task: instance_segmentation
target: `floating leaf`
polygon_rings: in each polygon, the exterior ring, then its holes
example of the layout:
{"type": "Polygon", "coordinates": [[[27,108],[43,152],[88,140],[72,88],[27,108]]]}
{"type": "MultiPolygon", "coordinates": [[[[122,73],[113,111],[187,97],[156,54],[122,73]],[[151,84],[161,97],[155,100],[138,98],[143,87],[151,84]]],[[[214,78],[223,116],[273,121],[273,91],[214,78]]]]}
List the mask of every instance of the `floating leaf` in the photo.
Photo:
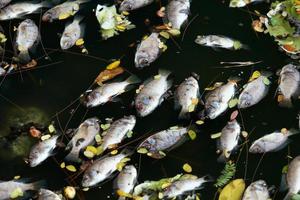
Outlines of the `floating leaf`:
{"type": "Polygon", "coordinates": [[[132,198],[132,195],[128,193],[124,192],[124,191],[119,189],[119,190],[116,191],[117,195],[121,197],[130,198],[132,198]]]}
{"type": "Polygon", "coordinates": [[[74,199],[76,195],[76,191],[74,187],[70,186],[68,186],[64,188],[64,196],[68,199],[74,199]]]}
{"type": "Polygon", "coordinates": [[[161,34],[159,35],[166,39],[169,39],[170,37],[169,33],[164,31],[162,31],[158,34],[161,34]]]}
{"type": "Polygon", "coordinates": [[[76,47],[77,46],[81,46],[85,43],[84,42],[83,38],[81,38],[79,39],[75,42],[76,47]]]}
{"type": "Polygon", "coordinates": [[[55,132],[56,132],[56,130],[53,124],[50,124],[48,127],[49,134],[50,132],[51,134],[55,132]]]}
{"type": "Polygon", "coordinates": [[[176,29],[171,29],[167,31],[169,32],[167,33],[169,33],[174,36],[177,36],[181,34],[180,30],[176,29]]]}
{"type": "Polygon", "coordinates": [[[177,126],[173,126],[168,129],[172,130],[178,130],[179,127],[177,126]]]}
{"type": "Polygon", "coordinates": [[[19,187],[15,189],[11,192],[10,197],[11,199],[15,199],[19,197],[22,197],[24,195],[22,189],[19,187]]]}
{"type": "Polygon", "coordinates": [[[116,68],[120,65],[121,61],[119,60],[117,60],[109,64],[106,68],[106,69],[111,70],[116,68]]]}
{"type": "Polygon", "coordinates": [[[85,157],[90,158],[90,159],[94,157],[96,155],[92,152],[87,150],[85,151],[83,152],[85,153],[83,153],[85,157]]]}
{"type": "Polygon", "coordinates": [[[97,154],[97,148],[93,146],[88,146],[87,145],[86,150],[91,152],[95,154],[97,154]]]}
{"type": "Polygon", "coordinates": [[[66,168],[67,170],[72,172],[76,172],[78,170],[74,167],[76,166],[71,165],[67,165],[66,168]]]}
{"type": "Polygon", "coordinates": [[[119,162],[125,163],[131,160],[130,158],[126,157],[120,160],[122,161],[119,162]]]}
{"type": "Polygon", "coordinates": [[[183,168],[184,171],[188,173],[191,173],[192,171],[192,167],[187,163],[185,163],[182,168],[183,168]]]}
{"type": "Polygon", "coordinates": [[[234,176],[236,172],[236,166],[233,162],[229,161],[230,162],[227,162],[224,168],[221,172],[221,174],[217,179],[215,184],[213,185],[216,187],[220,187],[218,188],[222,187],[228,183],[234,176]]]}
{"type": "Polygon", "coordinates": [[[97,148],[97,152],[96,155],[98,155],[102,154],[104,150],[102,146],[98,146],[97,148]]]}
{"type": "Polygon", "coordinates": [[[127,16],[127,15],[131,14],[130,13],[126,11],[122,11],[122,14],[127,16]]]}
{"type": "Polygon", "coordinates": [[[46,140],[52,137],[51,136],[50,134],[45,134],[47,135],[43,135],[41,138],[42,141],[46,140]]]}
{"type": "Polygon", "coordinates": [[[95,139],[95,140],[97,143],[101,143],[102,139],[100,135],[101,134],[96,134],[95,139]]]}
{"type": "Polygon", "coordinates": [[[242,45],[240,41],[234,41],[233,46],[235,50],[238,50],[242,48],[242,45]]]}
{"type": "Polygon", "coordinates": [[[61,168],[65,168],[66,164],[65,166],[65,162],[62,162],[60,165],[61,168]]]}
{"type": "Polygon", "coordinates": [[[195,140],[196,138],[196,132],[192,130],[190,130],[189,129],[188,134],[191,140],[195,140]]]}
{"type": "Polygon", "coordinates": [[[109,129],[110,125],[111,124],[101,124],[100,126],[102,129],[104,131],[108,129],[109,129]]]}
{"type": "Polygon", "coordinates": [[[219,200],[241,200],[243,195],[243,193],[245,189],[245,183],[243,179],[235,179],[226,185],[222,190],[219,197],[219,200]]]}
{"type": "Polygon", "coordinates": [[[83,188],[82,191],[88,191],[90,189],[88,188],[83,188]]]}
{"type": "Polygon", "coordinates": [[[166,155],[163,151],[159,151],[159,154],[163,157],[167,156],[166,155]]]}
{"type": "Polygon", "coordinates": [[[249,134],[248,133],[247,131],[242,131],[241,133],[244,138],[247,138],[249,134]]]}
{"type": "Polygon", "coordinates": [[[127,135],[128,138],[131,138],[133,134],[133,131],[128,131],[126,135],[127,135]]]}
{"type": "Polygon", "coordinates": [[[228,104],[228,107],[231,108],[235,107],[238,103],[240,101],[236,98],[232,99],[231,99],[228,104]]]}
{"type": "Polygon", "coordinates": [[[123,167],[127,164],[123,162],[119,162],[116,167],[118,171],[122,171],[123,167]]]}
{"type": "Polygon", "coordinates": [[[189,113],[194,112],[195,108],[195,105],[194,104],[190,104],[188,107],[188,111],[189,113]]]}
{"type": "Polygon", "coordinates": [[[198,121],[194,122],[198,125],[200,125],[204,124],[204,121],[200,120],[196,120],[198,121]]]}
{"type": "Polygon", "coordinates": [[[21,178],[21,176],[19,175],[17,175],[13,177],[15,178],[13,179],[17,180],[21,178]]]}
{"type": "Polygon", "coordinates": [[[215,139],[221,137],[222,133],[220,132],[216,133],[211,135],[211,139],[215,139]]]}
{"type": "Polygon", "coordinates": [[[161,75],[159,74],[157,75],[156,76],[155,74],[154,79],[157,80],[161,78],[161,75]]]}
{"type": "Polygon", "coordinates": [[[146,148],[140,148],[136,151],[141,154],[145,154],[149,152],[148,151],[146,148]]]}
{"type": "Polygon", "coordinates": [[[288,171],[288,165],[285,165],[282,169],[282,174],[286,174],[288,171]]]}
{"type": "Polygon", "coordinates": [[[69,18],[72,14],[70,13],[63,13],[59,15],[58,19],[61,20],[69,18]]]}
{"type": "Polygon", "coordinates": [[[254,71],[251,76],[249,80],[249,82],[255,79],[256,79],[261,76],[261,73],[258,71],[254,71]]]}
{"type": "Polygon", "coordinates": [[[114,150],[109,153],[112,155],[116,155],[118,152],[118,150],[114,150]]]}
{"type": "Polygon", "coordinates": [[[263,82],[265,85],[270,85],[271,84],[270,80],[266,77],[264,77],[263,82]]]}

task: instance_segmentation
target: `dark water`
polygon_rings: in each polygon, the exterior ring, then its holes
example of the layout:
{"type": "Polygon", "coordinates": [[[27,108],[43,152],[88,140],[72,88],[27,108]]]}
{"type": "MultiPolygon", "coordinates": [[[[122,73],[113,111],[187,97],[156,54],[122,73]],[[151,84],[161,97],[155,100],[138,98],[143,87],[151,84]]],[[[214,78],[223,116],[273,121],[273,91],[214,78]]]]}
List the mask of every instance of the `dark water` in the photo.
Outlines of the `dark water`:
{"type": "MultiPolygon", "coordinates": [[[[212,81],[225,81],[229,76],[242,74],[243,80],[247,80],[253,70],[258,69],[267,69],[274,72],[285,64],[289,62],[289,58],[283,53],[278,51],[277,46],[269,36],[262,34],[256,35],[251,28],[251,17],[246,9],[230,9],[227,5],[217,0],[192,0],[192,14],[190,19],[195,18],[187,30],[184,40],[176,39],[179,47],[169,40],[168,49],[152,66],[141,71],[135,70],[133,60],[135,49],[127,46],[137,41],[150,31],[150,27],[144,26],[144,21],[147,17],[156,25],[160,21],[155,17],[155,13],[159,8],[159,4],[154,4],[132,13],[129,18],[137,25],[136,29],[126,32],[106,41],[101,41],[97,22],[89,7],[86,7],[86,46],[90,54],[103,60],[65,52],[56,52],[49,54],[53,62],[63,61],[58,64],[30,71],[7,76],[1,86],[0,93],[12,102],[0,97],[0,117],[1,135],[8,134],[8,129],[17,117],[31,114],[30,118],[39,118],[31,108],[39,109],[44,115],[45,121],[58,121],[54,115],[68,105],[90,86],[96,76],[106,66],[110,59],[122,57],[122,65],[130,72],[136,74],[143,80],[157,73],[159,68],[169,69],[173,71],[175,85],[179,83],[192,72],[200,74],[200,86],[202,90],[212,81]],[[222,34],[238,39],[249,46],[250,51],[217,51],[196,45],[194,40],[198,34],[222,34]],[[250,61],[264,61],[253,67],[247,67],[231,69],[220,69],[219,61],[250,61]]],[[[193,167],[193,174],[201,176],[207,174],[217,177],[223,165],[216,162],[216,148],[215,141],[210,139],[210,134],[218,132],[223,128],[230,115],[231,111],[213,121],[207,122],[201,127],[196,140],[188,142],[170,153],[165,159],[158,161],[143,156],[140,161],[138,155],[133,156],[132,163],[140,167],[139,181],[159,179],[163,177],[172,176],[182,172],[182,165],[187,162],[193,167]]],[[[272,88],[267,98],[257,105],[242,112],[242,118],[238,121],[244,125],[244,129],[249,132],[254,129],[249,138],[252,141],[275,130],[283,128],[297,127],[297,108],[289,110],[278,107],[274,98],[274,94],[276,87],[276,78],[274,76],[272,88]]],[[[17,175],[39,179],[46,179],[50,189],[57,190],[68,184],[67,176],[53,159],[49,159],[41,166],[31,169],[19,158],[11,160],[9,154],[3,148],[4,155],[0,161],[0,179],[8,180],[17,175]]],[[[150,116],[137,120],[135,139],[147,133],[161,130],[179,124],[185,125],[190,122],[178,122],[177,113],[173,109],[173,103],[171,99],[166,101],[150,116]]],[[[123,102],[111,103],[89,110],[86,114],[86,109],[80,106],[67,127],[75,129],[84,118],[96,116],[102,119],[109,117],[119,118],[125,115],[136,113],[129,105],[133,99],[134,91],[122,95],[123,102]]],[[[288,147],[279,152],[265,155],[254,179],[262,178],[270,185],[279,186],[282,167],[287,164],[288,147]]],[[[56,22],[52,24],[42,23],[41,28],[43,44],[46,48],[59,49],[59,37],[56,33],[62,33],[64,26],[62,22],[56,22]]],[[[246,145],[238,164],[238,171],[236,177],[246,178],[246,183],[250,182],[261,155],[249,155],[247,160],[246,145]]],[[[105,199],[112,196],[112,182],[110,181],[101,186],[83,193],[86,199],[105,199]]],[[[64,128],[70,116],[70,110],[77,107],[78,101],[73,106],[58,115],[59,120],[64,128]]],[[[300,139],[296,135],[289,147],[291,157],[300,154],[298,143],[300,139]]],[[[211,185],[201,191],[201,199],[208,200],[213,199],[215,190],[211,185]]],[[[258,10],[263,13],[267,12],[268,5],[262,4],[249,7],[249,10],[258,10]]],[[[57,161],[61,164],[64,153],[62,150],[56,157],[57,161]]],[[[9,29],[9,22],[2,23],[7,32],[9,29]]],[[[11,23],[10,30],[20,21],[16,20],[11,23]]],[[[275,199],[282,199],[283,193],[278,193],[275,199]]],[[[31,17],[38,22],[39,16],[35,15],[31,17]]],[[[50,62],[41,60],[42,65],[50,62]]],[[[37,54],[42,54],[42,50],[38,49],[37,54]]],[[[79,53],[76,48],[70,51],[79,53]]],[[[236,159],[238,155],[234,155],[232,159],[236,159]]],[[[78,177],[77,184],[82,179],[78,177]]]]}

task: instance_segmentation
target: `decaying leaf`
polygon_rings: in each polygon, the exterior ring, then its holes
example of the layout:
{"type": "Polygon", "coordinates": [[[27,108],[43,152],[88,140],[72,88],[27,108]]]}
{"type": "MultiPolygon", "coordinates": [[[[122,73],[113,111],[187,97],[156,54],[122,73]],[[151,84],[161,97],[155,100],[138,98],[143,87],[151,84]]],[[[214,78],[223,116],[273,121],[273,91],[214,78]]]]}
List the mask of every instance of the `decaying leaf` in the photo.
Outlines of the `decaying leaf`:
{"type": "Polygon", "coordinates": [[[245,183],[243,179],[235,179],[227,184],[222,190],[219,197],[219,200],[241,200],[242,198],[243,193],[245,189],[245,183]]]}
{"type": "Polygon", "coordinates": [[[109,69],[105,69],[104,71],[100,72],[100,73],[95,80],[95,84],[96,82],[99,86],[100,85],[104,82],[110,80],[119,75],[123,73],[124,71],[125,70],[121,67],[115,67],[117,68],[109,69]]]}
{"type": "Polygon", "coordinates": [[[196,138],[196,132],[192,130],[190,130],[189,129],[188,134],[191,140],[195,140],[196,138]]]}
{"type": "Polygon", "coordinates": [[[184,171],[188,173],[191,173],[192,171],[192,167],[187,163],[185,163],[182,168],[183,168],[184,171]]]}
{"type": "Polygon", "coordinates": [[[71,165],[67,165],[66,168],[67,170],[72,172],[76,172],[78,170],[74,167],[76,166],[71,165]]]}

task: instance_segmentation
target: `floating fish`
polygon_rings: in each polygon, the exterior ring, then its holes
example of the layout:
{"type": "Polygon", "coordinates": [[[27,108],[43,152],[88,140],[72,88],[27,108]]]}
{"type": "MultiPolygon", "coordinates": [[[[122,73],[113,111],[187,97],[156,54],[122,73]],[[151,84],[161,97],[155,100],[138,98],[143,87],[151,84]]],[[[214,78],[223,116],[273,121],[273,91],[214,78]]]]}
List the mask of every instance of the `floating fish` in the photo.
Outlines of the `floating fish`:
{"type": "Polygon", "coordinates": [[[291,161],[288,167],[288,170],[286,176],[286,182],[289,189],[288,193],[285,197],[284,200],[291,200],[292,196],[296,194],[300,191],[300,156],[297,156],[291,161]]]}
{"type": "Polygon", "coordinates": [[[268,78],[269,75],[266,74],[266,75],[261,74],[259,77],[251,81],[244,86],[244,88],[239,97],[238,106],[238,108],[247,108],[252,106],[260,102],[267,94],[269,90],[270,84],[271,84],[268,78]]]}
{"type": "Polygon", "coordinates": [[[60,45],[63,50],[69,49],[70,48],[74,46],[79,39],[83,37],[83,29],[82,25],[80,25],[81,20],[82,22],[83,17],[81,16],[76,16],[73,21],[72,23],[68,24],[65,28],[60,41],[60,45]]]}
{"type": "Polygon", "coordinates": [[[0,9],[4,7],[9,4],[12,0],[1,0],[0,3],[0,9]]]}
{"type": "Polygon", "coordinates": [[[48,22],[52,22],[55,20],[61,20],[66,19],[70,17],[75,15],[79,10],[80,8],[80,4],[86,3],[87,2],[91,0],[77,0],[75,1],[67,1],[52,8],[45,12],[42,17],[42,20],[48,22]]]}
{"type": "Polygon", "coordinates": [[[138,152],[143,153],[147,153],[147,155],[153,158],[158,159],[164,158],[166,156],[165,152],[167,152],[180,145],[187,140],[188,136],[187,137],[188,129],[189,128],[183,127],[179,127],[175,126],[170,128],[166,130],[161,131],[154,134],[145,139],[138,147],[138,152]]]}
{"type": "Polygon", "coordinates": [[[189,114],[195,110],[199,101],[199,85],[197,80],[192,76],[190,76],[181,83],[176,90],[174,96],[175,105],[175,109],[180,109],[179,119],[185,119],[189,118],[189,114]]]}
{"type": "Polygon", "coordinates": [[[283,107],[291,107],[293,106],[292,101],[293,98],[298,100],[298,96],[300,91],[299,84],[300,86],[300,74],[297,66],[290,64],[288,64],[283,67],[279,72],[279,84],[277,90],[277,97],[279,105],[283,107]]]}
{"type": "Polygon", "coordinates": [[[38,195],[38,200],[63,200],[63,198],[54,192],[50,190],[46,189],[40,189],[38,195]]]}
{"type": "Polygon", "coordinates": [[[137,113],[140,117],[144,117],[148,115],[154,111],[163,101],[164,100],[164,96],[168,90],[169,90],[172,85],[172,81],[167,79],[171,73],[170,71],[161,69],[160,68],[158,76],[157,74],[153,79],[146,82],[138,93],[135,99],[135,107],[137,111],[137,113]]]}
{"type": "Polygon", "coordinates": [[[260,153],[275,152],[280,150],[284,148],[290,141],[289,136],[300,133],[299,132],[299,131],[292,129],[293,130],[288,130],[284,128],[280,131],[277,131],[270,134],[268,134],[254,141],[249,150],[250,153],[260,153]]]}
{"type": "Polygon", "coordinates": [[[159,57],[163,50],[161,46],[163,43],[160,38],[159,35],[159,33],[152,33],[151,35],[142,40],[140,44],[138,46],[135,55],[135,60],[134,60],[136,68],[143,68],[148,66],[152,63],[159,57]]]}
{"type": "Polygon", "coordinates": [[[82,187],[91,187],[96,185],[100,183],[110,177],[113,173],[117,171],[119,163],[120,164],[126,158],[132,154],[132,152],[126,149],[124,150],[118,154],[113,156],[106,156],[98,159],[94,161],[90,167],[88,167],[83,176],[82,183],[82,187]]]}
{"type": "Polygon", "coordinates": [[[238,122],[234,119],[234,120],[228,122],[226,126],[222,129],[221,133],[221,137],[219,138],[218,145],[218,150],[221,151],[221,154],[218,159],[218,162],[224,162],[229,158],[231,154],[237,147],[240,136],[241,128],[238,122]]]}
{"type": "Polygon", "coordinates": [[[222,48],[232,50],[238,50],[244,48],[248,48],[240,42],[240,41],[229,38],[230,37],[215,35],[210,35],[204,36],[198,35],[195,41],[198,44],[204,46],[215,48],[222,48]]]}
{"type": "Polygon", "coordinates": [[[190,0],[170,0],[166,7],[166,11],[165,20],[166,24],[170,23],[172,29],[175,29],[180,30],[182,26],[187,20],[190,13],[190,0]]]}
{"type": "Polygon", "coordinates": [[[21,180],[12,180],[10,181],[0,181],[0,200],[14,199],[15,198],[22,196],[26,196],[26,192],[31,191],[36,191],[40,189],[46,183],[43,181],[39,181],[30,183],[26,183],[21,180]]]}
{"type": "Polygon", "coordinates": [[[51,5],[49,1],[45,0],[45,1],[39,3],[35,3],[35,1],[31,2],[26,2],[28,1],[22,2],[16,2],[8,5],[0,10],[0,20],[9,20],[17,18],[21,18],[25,16],[36,12],[40,9],[44,7],[50,7],[51,5]]]}
{"type": "Polygon", "coordinates": [[[270,198],[268,187],[265,181],[263,180],[257,180],[249,185],[246,189],[243,196],[242,200],[269,200],[270,198]]]}
{"type": "Polygon", "coordinates": [[[136,119],[135,116],[131,115],[129,116],[124,116],[124,117],[113,122],[108,129],[103,137],[101,146],[103,151],[107,149],[108,148],[112,148],[121,143],[124,138],[126,138],[128,132],[132,131],[136,123],[136,119]]]}
{"type": "Polygon", "coordinates": [[[99,120],[96,118],[91,118],[87,119],[82,123],[80,125],[72,138],[69,142],[66,149],[71,149],[70,153],[65,157],[65,160],[75,162],[79,162],[81,161],[79,157],[80,151],[86,147],[93,142],[96,135],[100,131],[99,120]]]}
{"type": "Polygon", "coordinates": [[[139,83],[141,81],[140,80],[137,76],[133,75],[124,81],[120,82],[118,82],[106,83],[98,87],[90,92],[85,96],[84,97],[83,103],[85,106],[89,108],[94,107],[105,104],[106,103],[121,94],[131,89],[133,84],[139,83]]]}
{"type": "MultiPolygon", "coordinates": [[[[132,193],[135,185],[137,182],[137,172],[136,168],[132,165],[128,165],[124,167],[115,180],[114,184],[114,188],[117,192],[118,193],[123,193],[127,195],[132,193]]],[[[121,196],[117,199],[120,200],[124,200],[127,198],[125,197],[121,196]]]]}
{"type": "Polygon", "coordinates": [[[26,19],[20,23],[17,29],[16,36],[16,41],[15,43],[16,49],[19,53],[18,57],[21,62],[25,62],[26,63],[30,61],[31,59],[30,55],[29,54],[29,50],[36,46],[39,41],[40,36],[38,27],[37,26],[31,19],[26,19]]]}
{"type": "Polygon", "coordinates": [[[35,167],[40,164],[44,161],[49,157],[53,155],[53,152],[57,145],[59,135],[54,135],[48,139],[41,141],[40,141],[31,148],[29,155],[29,159],[28,159],[30,167],[35,167]]]}
{"type": "Polygon", "coordinates": [[[146,6],[149,5],[155,1],[153,0],[125,0],[121,2],[119,9],[120,12],[126,11],[130,11],[138,9],[146,6]]]}

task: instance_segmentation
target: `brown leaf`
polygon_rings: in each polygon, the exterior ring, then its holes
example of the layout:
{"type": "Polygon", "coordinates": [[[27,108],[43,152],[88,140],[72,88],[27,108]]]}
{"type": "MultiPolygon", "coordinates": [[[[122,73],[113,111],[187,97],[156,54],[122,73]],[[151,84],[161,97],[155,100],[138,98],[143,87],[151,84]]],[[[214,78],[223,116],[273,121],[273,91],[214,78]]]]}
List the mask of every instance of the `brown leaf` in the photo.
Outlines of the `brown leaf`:
{"type": "Polygon", "coordinates": [[[30,126],[29,132],[32,137],[36,137],[37,138],[41,137],[41,132],[33,126],[31,128],[30,126]]]}
{"type": "Polygon", "coordinates": [[[122,74],[124,71],[125,70],[121,67],[116,67],[118,68],[110,69],[111,70],[107,69],[106,69],[100,73],[96,79],[95,78],[95,83],[99,84],[100,85],[104,82],[113,78],[117,76],[118,75],[122,74]]]}

